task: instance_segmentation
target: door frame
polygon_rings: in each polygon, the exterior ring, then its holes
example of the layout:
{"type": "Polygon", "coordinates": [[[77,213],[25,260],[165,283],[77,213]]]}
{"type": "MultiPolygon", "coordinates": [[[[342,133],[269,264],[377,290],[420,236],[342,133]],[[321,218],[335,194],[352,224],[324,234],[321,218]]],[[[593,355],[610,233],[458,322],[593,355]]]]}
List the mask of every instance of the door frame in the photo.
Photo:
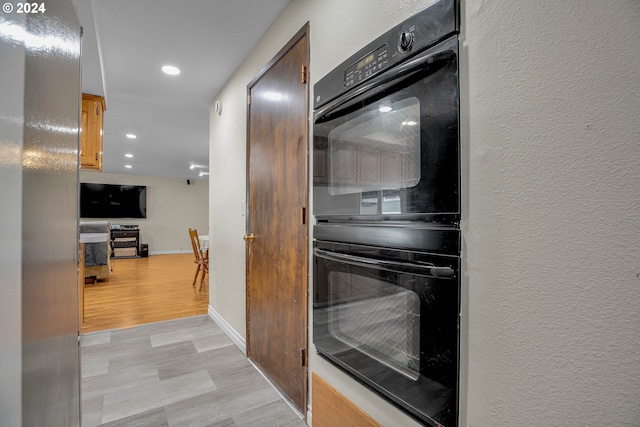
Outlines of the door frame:
{"type": "MultiPolygon", "coordinates": [[[[306,89],[306,110],[304,126],[307,130],[305,172],[306,180],[302,184],[305,192],[307,241],[305,245],[309,246],[309,202],[310,198],[309,183],[309,172],[310,168],[309,155],[310,128],[309,123],[310,102],[309,77],[310,49],[310,41],[309,22],[307,21],[303,26],[284,46],[254,77],[247,85],[246,100],[246,174],[245,235],[251,231],[251,222],[249,205],[250,185],[251,126],[251,106],[250,97],[252,88],[285,54],[306,35],[306,47],[307,55],[304,66],[306,89]]],[[[304,287],[302,294],[304,296],[301,302],[303,306],[306,331],[304,345],[306,359],[303,365],[306,369],[303,407],[299,409],[304,411],[303,415],[305,419],[308,405],[309,387],[308,357],[309,351],[309,309],[308,305],[309,283],[309,269],[308,265],[306,278],[300,286],[304,287]]],[[[246,294],[245,298],[246,322],[245,330],[246,354],[249,359],[251,355],[250,340],[250,296],[251,292],[249,270],[249,244],[245,244],[245,290],[246,294]]]]}

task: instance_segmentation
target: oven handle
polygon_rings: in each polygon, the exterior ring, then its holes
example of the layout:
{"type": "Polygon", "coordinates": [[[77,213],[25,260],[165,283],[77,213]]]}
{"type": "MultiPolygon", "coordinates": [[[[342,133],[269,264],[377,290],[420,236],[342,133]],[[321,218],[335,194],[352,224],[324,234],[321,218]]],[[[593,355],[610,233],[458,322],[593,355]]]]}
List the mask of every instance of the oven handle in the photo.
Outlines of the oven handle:
{"type": "Polygon", "coordinates": [[[387,71],[372,79],[351,91],[330,102],[318,110],[314,115],[314,123],[321,123],[324,116],[330,113],[335,113],[350,106],[354,103],[348,101],[360,101],[360,97],[366,92],[366,99],[381,92],[415,74],[422,71],[429,70],[433,65],[448,60],[453,55],[457,55],[457,41],[455,36],[437,46],[437,51],[428,50],[400,65],[387,71]]]}
{"type": "Polygon", "coordinates": [[[333,261],[346,263],[359,266],[400,273],[404,273],[429,277],[438,278],[451,278],[455,276],[455,271],[449,267],[440,267],[428,264],[420,264],[383,260],[368,258],[328,251],[322,249],[314,248],[314,255],[318,257],[333,261]]]}

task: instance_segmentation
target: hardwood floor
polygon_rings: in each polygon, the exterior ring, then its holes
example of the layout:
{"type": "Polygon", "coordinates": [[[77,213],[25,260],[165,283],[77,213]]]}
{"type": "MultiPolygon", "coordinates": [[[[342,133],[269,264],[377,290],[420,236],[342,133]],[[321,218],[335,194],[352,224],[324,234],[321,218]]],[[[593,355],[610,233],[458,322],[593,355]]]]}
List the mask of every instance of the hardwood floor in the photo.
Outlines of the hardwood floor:
{"type": "Polygon", "coordinates": [[[209,291],[208,274],[200,291],[200,277],[195,287],[192,285],[196,267],[193,254],[152,255],[147,258],[114,259],[110,280],[84,285],[84,320],[81,327],[81,333],[120,329],[156,322],[206,314],[208,309],[209,291]]]}

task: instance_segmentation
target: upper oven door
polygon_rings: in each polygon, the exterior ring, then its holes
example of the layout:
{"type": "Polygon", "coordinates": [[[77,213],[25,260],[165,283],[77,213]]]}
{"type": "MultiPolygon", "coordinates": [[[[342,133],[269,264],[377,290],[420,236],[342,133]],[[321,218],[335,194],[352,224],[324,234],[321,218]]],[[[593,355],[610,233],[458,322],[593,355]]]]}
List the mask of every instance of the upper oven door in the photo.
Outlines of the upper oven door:
{"type": "Polygon", "coordinates": [[[443,216],[457,220],[460,212],[459,180],[459,104],[457,39],[455,36],[392,68],[348,92],[317,110],[314,117],[313,160],[314,184],[314,213],[319,220],[328,219],[402,220],[439,218],[443,216]]]}

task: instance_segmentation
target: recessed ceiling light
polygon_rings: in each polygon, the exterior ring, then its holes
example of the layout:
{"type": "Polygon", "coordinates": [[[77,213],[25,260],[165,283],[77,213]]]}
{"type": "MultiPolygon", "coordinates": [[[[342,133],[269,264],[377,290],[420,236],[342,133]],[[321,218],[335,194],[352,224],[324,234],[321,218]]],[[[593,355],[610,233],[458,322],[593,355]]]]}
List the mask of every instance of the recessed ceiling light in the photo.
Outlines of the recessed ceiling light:
{"type": "Polygon", "coordinates": [[[161,68],[163,72],[169,75],[177,75],[181,73],[180,69],[174,66],[169,65],[165,65],[161,68]]]}
{"type": "Polygon", "coordinates": [[[125,135],[127,136],[126,137],[130,139],[135,139],[138,137],[135,134],[129,133],[125,135]]]}
{"type": "Polygon", "coordinates": [[[133,154],[131,154],[127,153],[126,155],[125,153],[125,157],[129,158],[133,158],[134,157],[133,154]]]}
{"type": "Polygon", "coordinates": [[[132,168],[132,166],[130,165],[125,165],[125,168],[132,168]]]}
{"type": "Polygon", "coordinates": [[[379,106],[379,111],[384,113],[389,112],[392,110],[392,107],[388,106],[381,106],[380,108],[379,106]]]}

